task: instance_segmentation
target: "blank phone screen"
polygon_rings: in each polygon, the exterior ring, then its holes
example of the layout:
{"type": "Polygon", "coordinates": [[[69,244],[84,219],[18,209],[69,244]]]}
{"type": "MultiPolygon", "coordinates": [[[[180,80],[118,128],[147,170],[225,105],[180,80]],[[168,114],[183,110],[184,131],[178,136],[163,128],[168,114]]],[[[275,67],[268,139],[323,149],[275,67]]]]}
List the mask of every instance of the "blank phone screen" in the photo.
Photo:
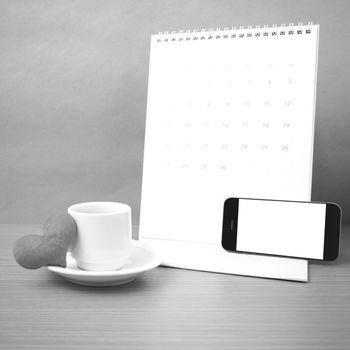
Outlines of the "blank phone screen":
{"type": "Polygon", "coordinates": [[[326,204],[320,203],[307,203],[275,201],[253,200],[240,199],[238,209],[237,238],[236,250],[239,251],[257,253],[316,259],[323,259],[325,228],[326,204]]]}

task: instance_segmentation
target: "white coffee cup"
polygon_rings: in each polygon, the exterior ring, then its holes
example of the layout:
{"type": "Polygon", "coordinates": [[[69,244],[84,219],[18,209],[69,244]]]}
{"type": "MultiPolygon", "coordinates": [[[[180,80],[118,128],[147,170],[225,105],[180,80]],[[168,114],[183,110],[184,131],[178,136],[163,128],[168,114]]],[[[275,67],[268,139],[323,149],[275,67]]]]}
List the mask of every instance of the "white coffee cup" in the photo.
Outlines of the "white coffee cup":
{"type": "Polygon", "coordinates": [[[68,212],[76,222],[78,231],[76,240],[71,249],[71,253],[77,264],[81,269],[93,271],[108,271],[120,269],[126,264],[131,252],[131,234],[132,230],[131,215],[131,207],[125,204],[114,202],[87,202],[73,205],[68,208],[68,212]]]}

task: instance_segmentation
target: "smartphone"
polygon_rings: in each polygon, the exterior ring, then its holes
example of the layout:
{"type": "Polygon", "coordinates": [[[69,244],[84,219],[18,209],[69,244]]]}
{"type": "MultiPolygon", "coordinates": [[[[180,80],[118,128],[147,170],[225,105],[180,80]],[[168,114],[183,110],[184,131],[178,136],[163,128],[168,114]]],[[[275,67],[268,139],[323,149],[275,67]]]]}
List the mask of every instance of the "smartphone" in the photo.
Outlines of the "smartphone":
{"type": "Polygon", "coordinates": [[[241,198],[240,198],[230,198],[225,201],[224,205],[222,239],[222,247],[228,251],[280,256],[327,261],[332,261],[336,259],[339,253],[339,244],[341,224],[341,209],[336,203],[304,202],[241,198]]]}

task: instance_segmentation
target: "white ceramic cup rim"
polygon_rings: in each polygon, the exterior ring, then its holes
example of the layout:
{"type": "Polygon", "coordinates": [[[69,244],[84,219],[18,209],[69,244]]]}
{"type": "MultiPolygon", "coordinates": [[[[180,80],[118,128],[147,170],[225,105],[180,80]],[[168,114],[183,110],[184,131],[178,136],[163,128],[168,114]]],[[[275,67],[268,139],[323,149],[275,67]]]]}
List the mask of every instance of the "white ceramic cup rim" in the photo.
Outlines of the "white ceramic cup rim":
{"type": "Polygon", "coordinates": [[[95,202],[87,202],[75,204],[70,206],[67,210],[69,214],[73,214],[85,216],[104,216],[120,214],[131,211],[131,207],[127,204],[116,202],[97,201],[95,202]]]}

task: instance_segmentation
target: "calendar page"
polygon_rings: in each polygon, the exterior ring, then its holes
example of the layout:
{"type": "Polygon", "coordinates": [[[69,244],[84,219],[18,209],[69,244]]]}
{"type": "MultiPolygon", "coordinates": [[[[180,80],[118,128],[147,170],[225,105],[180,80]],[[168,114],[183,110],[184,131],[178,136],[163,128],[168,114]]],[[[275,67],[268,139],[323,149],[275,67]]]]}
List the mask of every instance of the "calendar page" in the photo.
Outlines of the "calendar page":
{"type": "Polygon", "coordinates": [[[237,29],[181,33],[166,33],[152,36],[150,64],[140,227],[140,236],[164,240],[220,245],[222,225],[223,205],[226,198],[237,197],[310,201],[311,193],[318,39],[318,26],[313,25],[299,26],[237,29]]]}

